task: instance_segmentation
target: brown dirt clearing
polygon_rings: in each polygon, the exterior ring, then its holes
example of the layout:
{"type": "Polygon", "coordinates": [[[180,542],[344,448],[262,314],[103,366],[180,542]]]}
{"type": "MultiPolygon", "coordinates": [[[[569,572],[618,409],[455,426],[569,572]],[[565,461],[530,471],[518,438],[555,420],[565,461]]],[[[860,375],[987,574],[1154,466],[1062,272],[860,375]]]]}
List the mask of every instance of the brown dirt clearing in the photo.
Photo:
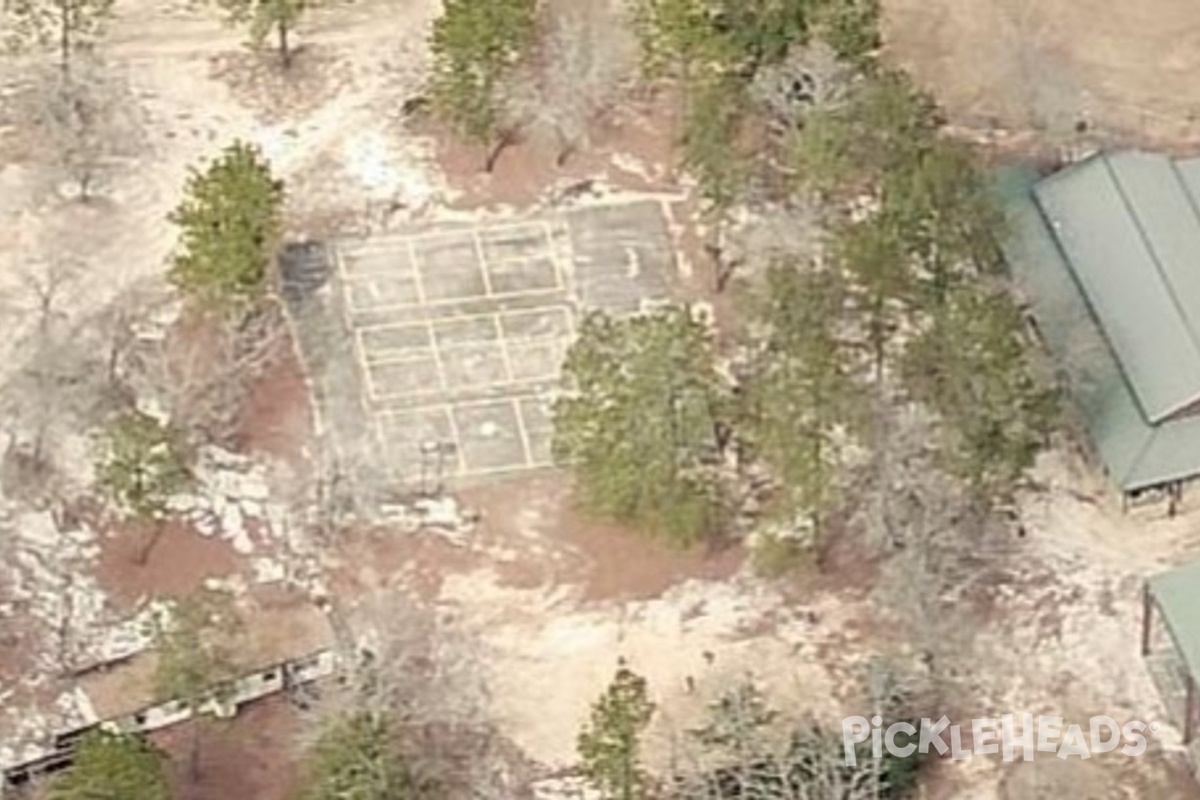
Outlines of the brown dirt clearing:
{"type": "Polygon", "coordinates": [[[200,722],[200,781],[193,782],[188,772],[194,723],[186,723],[159,732],[153,739],[170,754],[170,775],[173,791],[172,796],[178,800],[283,800],[292,797],[298,781],[299,764],[295,756],[296,741],[303,722],[284,698],[270,697],[246,707],[231,721],[200,722]]]}
{"type": "Polygon", "coordinates": [[[168,521],[144,564],[136,562],[145,545],[147,532],[127,526],[113,528],[100,540],[101,552],[96,568],[96,576],[100,586],[109,593],[117,606],[132,609],[141,597],[184,597],[200,588],[207,578],[224,578],[240,571],[241,559],[227,541],[201,535],[184,522],[168,521]]]}
{"type": "Polygon", "coordinates": [[[1097,0],[884,0],[885,36],[889,52],[944,104],[954,120],[976,127],[999,127],[1021,131],[1033,128],[1069,140],[1078,121],[1087,121],[1094,129],[1143,141],[1180,144],[1197,141],[1200,99],[1194,78],[1200,69],[1200,14],[1192,0],[1148,0],[1138,3],[1110,3],[1097,0]]]}

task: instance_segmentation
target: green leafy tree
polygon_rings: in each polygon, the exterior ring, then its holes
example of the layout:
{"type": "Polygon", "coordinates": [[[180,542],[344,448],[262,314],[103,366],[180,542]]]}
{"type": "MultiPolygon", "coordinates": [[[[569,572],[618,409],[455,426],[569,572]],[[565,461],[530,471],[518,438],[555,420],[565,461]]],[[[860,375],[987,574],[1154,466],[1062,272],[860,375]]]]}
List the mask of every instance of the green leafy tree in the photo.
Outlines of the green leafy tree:
{"type": "Polygon", "coordinates": [[[844,224],[837,229],[834,242],[834,250],[838,263],[850,279],[850,287],[864,327],[876,379],[882,379],[889,343],[911,312],[915,278],[902,230],[895,226],[891,217],[880,213],[853,224],[844,224]]]}
{"type": "Polygon", "coordinates": [[[536,0],[446,0],[443,14],[434,23],[430,44],[434,60],[431,92],[434,109],[459,135],[483,145],[486,149],[485,170],[490,172],[503,149],[512,142],[514,132],[503,119],[501,91],[512,70],[534,45],[536,38],[536,0]]]}
{"type": "Polygon", "coordinates": [[[1035,371],[1022,336],[1023,328],[1021,313],[1006,293],[973,288],[955,291],[934,317],[931,325],[908,347],[905,366],[910,389],[942,417],[947,432],[942,454],[945,468],[964,482],[981,506],[1009,500],[1053,428],[1057,411],[1056,393],[1035,371]]]}
{"type": "Polygon", "coordinates": [[[780,511],[789,520],[799,517],[807,524],[812,548],[819,553],[823,544],[824,520],[838,504],[844,440],[857,426],[856,401],[861,392],[852,375],[847,350],[837,333],[845,309],[844,290],[837,275],[825,270],[799,270],[790,264],[776,264],[768,271],[765,285],[760,294],[757,320],[767,333],[753,345],[753,356],[744,384],[741,432],[754,454],[770,466],[781,484],[780,511]]]}
{"type": "Polygon", "coordinates": [[[1004,235],[1005,221],[979,168],[973,151],[966,145],[938,138],[891,168],[883,178],[881,216],[901,240],[924,276],[920,283],[927,300],[925,307],[940,305],[955,286],[978,276],[997,273],[1001,266],[1001,257],[996,244],[1004,235]]]}
{"type": "MultiPolygon", "coordinates": [[[[752,77],[760,68],[783,61],[791,47],[807,43],[815,15],[827,0],[723,0],[714,19],[714,30],[728,41],[727,50],[737,54],[734,67],[746,77],[752,77]]],[[[845,0],[832,0],[836,4],[845,0]]]]}
{"type": "Polygon", "coordinates": [[[882,71],[858,83],[844,102],[810,111],[805,117],[804,126],[794,139],[791,157],[792,165],[804,185],[837,198],[853,198],[865,192],[881,195],[884,178],[899,170],[910,169],[922,151],[930,147],[936,136],[939,123],[936,106],[931,97],[915,87],[907,74],[896,71],[882,71]]]}
{"type": "Polygon", "coordinates": [[[729,48],[729,40],[720,36],[714,28],[714,4],[706,0],[635,0],[632,7],[634,26],[641,46],[643,75],[652,80],[674,74],[687,81],[699,71],[706,70],[721,71],[736,56],[729,48]]]}
{"type": "Polygon", "coordinates": [[[642,49],[644,74],[651,80],[673,74],[687,82],[713,73],[736,74],[748,80],[762,67],[783,60],[790,47],[807,41],[814,12],[823,0],[635,0],[633,7],[634,26],[642,49]]]}
{"type": "Polygon", "coordinates": [[[652,718],[655,708],[649,699],[645,679],[630,670],[622,660],[611,683],[592,707],[590,720],[578,737],[577,748],[584,775],[601,794],[602,800],[647,800],[651,795],[652,783],[641,764],[640,751],[642,734],[652,718]]]}
{"type": "Polygon", "coordinates": [[[193,170],[185,187],[186,198],[169,218],[182,229],[180,251],[174,258],[168,277],[186,295],[206,306],[227,307],[253,303],[265,293],[270,266],[281,245],[283,185],[273,177],[269,166],[257,148],[241,141],[235,142],[204,170],[193,170]]]}
{"type": "Polygon", "coordinates": [[[596,312],[583,319],[577,340],[569,350],[564,364],[565,392],[553,408],[555,458],[573,466],[583,507],[598,515],[660,533],[684,545],[716,532],[724,517],[721,490],[711,467],[721,447],[727,395],[715,368],[710,330],[685,308],[674,307],[651,314],[618,319],[596,312]]]}
{"type": "Polygon", "coordinates": [[[703,215],[707,228],[707,250],[716,256],[714,272],[714,289],[722,292],[732,274],[720,260],[720,241],[732,209],[743,196],[751,171],[751,160],[743,151],[739,140],[742,124],[748,111],[745,90],[737,79],[714,76],[698,84],[693,99],[693,105],[684,121],[683,150],[683,165],[696,179],[698,192],[704,204],[703,215]]]}
{"type": "Polygon", "coordinates": [[[300,796],[302,800],[415,800],[418,796],[418,786],[399,752],[394,729],[385,716],[371,711],[355,711],[336,718],[326,724],[309,754],[305,786],[300,796]]]}
{"type": "Polygon", "coordinates": [[[57,50],[60,68],[65,75],[69,74],[73,55],[82,48],[91,44],[103,31],[104,24],[112,15],[113,0],[9,0],[2,7],[0,18],[7,17],[10,22],[8,40],[10,46],[20,48],[31,43],[44,47],[52,47],[57,50]]]}
{"type": "Polygon", "coordinates": [[[854,65],[864,72],[872,72],[875,66],[873,57],[883,43],[879,27],[881,8],[879,0],[835,0],[822,4],[817,15],[817,23],[820,29],[820,38],[827,42],[839,58],[854,65]]]}
{"type": "Polygon", "coordinates": [[[174,431],[150,416],[134,411],[117,417],[102,430],[98,440],[94,466],[98,487],[107,499],[130,519],[147,527],[147,534],[137,559],[138,563],[145,563],[162,533],[170,498],[188,488],[192,480],[186,453],[174,431]]]}
{"type": "Polygon", "coordinates": [[[228,21],[235,25],[248,25],[251,44],[256,48],[261,48],[268,38],[274,33],[284,69],[291,67],[293,55],[289,37],[302,15],[314,5],[313,0],[216,0],[218,6],[226,12],[228,21]]]}
{"type": "Polygon", "coordinates": [[[685,122],[683,141],[683,164],[696,177],[700,195],[708,204],[724,213],[741,197],[749,172],[749,161],[736,147],[744,115],[748,112],[742,87],[735,80],[715,78],[701,83],[694,98],[695,106],[692,113],[685,122]]]}
{"type": "Polygon", "coordinates": [[[54,778],[50,784],[46,800],[170,800],[171,796],[165,774],[162,753],[140,737],[101,731],[87,734],[78,744],[72,767],[54,778]]]}
{"type": "MultiPolygon", "coordinates": [[[[152,634],[157,657],[154,679],[154,693],[159,702],[174,701],[199,716],[212,709],[211,705],[227,701],[232,690],[232,682],[240,673],[232,639],[241,631],[242,623],[230,595],[223,592],[202,590],[177,602],[169,613],[161,613],[154,618],[152,634]]],[[[190,753],[190,771],[194,780],[199,777],[201,725],[193,723],[190,753]]]]}

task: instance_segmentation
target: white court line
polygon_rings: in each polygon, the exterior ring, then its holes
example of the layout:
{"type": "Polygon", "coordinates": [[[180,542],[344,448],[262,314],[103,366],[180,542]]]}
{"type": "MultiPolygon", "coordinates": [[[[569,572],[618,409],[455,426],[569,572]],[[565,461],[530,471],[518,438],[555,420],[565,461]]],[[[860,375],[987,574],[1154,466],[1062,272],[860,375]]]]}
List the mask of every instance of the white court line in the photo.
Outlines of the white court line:
{"type": "MultiPolygon", "coordinates": [[[[526,431],[520,405],[521,400],[538,400],[538,394],[527,393],[510,397],[452,403],[439,402],[403,409],[381,409],[374,413],[376,429],[381,440],[388,441],[384,427],[386,418],[419,417],[430,412],[440,412],[447,421],[456,450],[458,465],[458,477],[483,476],[516,473],[531,469],[555,467],[553,460],[534,461],[526,432],[521,439],[525,458],[524,464],[499,467],[468,469],[465,459],[462,436],[453,412],[458,408],[468,409],[474,407],[503,405],[506,399],[515,405],[514,411],[522,431],[526,431]]],[[[388,446],[388,457],[395,457],[394,449],[388,446]]]]}
{"type": "MultiPolygon", "coordinates": [[[[386,254],[406,245],[412,252],[418,243],[439,240],[451,241],[459,239],[475,238],[493,233],[519,229],[540,230],[547,242],[553,241],[547,232],[551,230],[551,223],[541,220],[470,227],[452,230],[439,230],[378,238],[366,237],[349,241],[357,242],[358,246],[335,243],[334,249],[340,252],[344,250],[353,255],[356,249],[362,252],[386,254]]],[[[352,276],[374,276],[395,274],[396,270],[384,268],[355,271],[352,276]]],[[[415,268],[417,262],[413,257],[412,262],[415,268]]],[[[343,275],[350,276],[348,271],[343,275]]]]}
{"type": "Polygon", "coordinates": [[[416,290],[418,304],[425,305],[427,301],[420,269],[415,248],[410,237],[406,242],[416,290]]]}
{"type": "Polygon", "coordinates": [[[367,363],[386,363],[397,358],[405,358],[399,354],[430,350],[435,347],[431,324],[427,321],[420,322],[392,323],[357,327],[354,331],[356,338],[361,344],[367,363]],[[367,347],[365,339],[366,334],[382,331],[405,330],[403,329],[424,330],[427,339],[424,344],[406,347],[387,347],[383,346],[367,347]],[[374,357],[367,355],[372,353],[374,357]]]}
{"type": "Polygon", "coordinates": [[[498,313],[493,316],[494,326],[501,353],[501,357],[506,377],[506,384],[514,382],[516,378],[513,371],[506,337],[500,319],[500,314],[498,313]]]}
{"type": "MultiPolygon", "coordinates": [[[[465,314],[458,314],[429,317],[428,322],[432,324],[481,319],[496,316],[509,319],[527,316],[543,316],[551,313],[564,317],[573,333],[573,309],[565,303],[552,303],[530,308],[505,309],[465,314]]],[[[414,327],[424,327],[426,320],[420,321],[384,322],[354,326],[356,330],[368,331],[414,327]]],[[[533,339],[551,338],[548,336],[538,336],[533,339]]]]}
{"type": "Polygon", "coordinates": [[[477,294],[449,298],[427,299],[424,304],[414,302],[398,303],[386,305],[372,306],[368,308],[353,308],[355,312],[370,313],[384,313],[396,311],[410,310],[414,308],[435,308],[439,306],[457,305],[488,300],[505,300],[525,297],[536,298],[547,295],[552,295],[565,291],[561,286],[552,289],[538,290],[525,290],[495,293],[489,296],[477,294]]]}
{"type": "Polygon", "coordinates": [[[472,239],[479,269],[486,297],[491,298],[493,294],[487,259],[484,253],[482,244],[477,230],[473,232],[472,239]]]}
{"type": "Polygon", "coordinates": [[[374,402],[382,402],[429,396],[436,396],[444,393],[443,389],[435,387],[386,393],[380,393],[374,379],[371,375],[371,368],[402,366],[416,363],[433,361],[435,366],[440,369],[435,358],[431,355],[404,358],[397,358],[386,361],[374,362],[368,365],[367,373],[367,379],[371,386],[370,399],[374,402]]]}
{"type": "Polygon", "coordinates": [[[512,398],[511,403],[513,412],[517,425],[518,437],[522,447],[524,464],[529,465],[533,464],[532,450],[528,434],[526,428],[522,409],[519,402],[516,398],[512,398]]]}

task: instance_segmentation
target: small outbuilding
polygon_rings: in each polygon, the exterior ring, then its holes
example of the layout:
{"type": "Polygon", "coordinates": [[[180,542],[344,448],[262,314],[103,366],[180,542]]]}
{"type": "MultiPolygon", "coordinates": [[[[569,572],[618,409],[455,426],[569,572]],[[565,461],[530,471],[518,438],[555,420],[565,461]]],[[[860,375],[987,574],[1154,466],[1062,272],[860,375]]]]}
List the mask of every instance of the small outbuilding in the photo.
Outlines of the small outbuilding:
{"type": "MultiPolygon", "coordinates": [[[[1153,651],[1153,634],[1155,630],[1155,610],[1172,643],[1171,657],[1163,660],[1167,668],[1159,687],[1164,695],[1183,694],[1183,743],[1190,745],[1195,735],[1198,709],[1197,681],[1200,674],[1200,562],[1196,562],[1152,577],[1144,585],[1144,605],[1141,648],[1143,657],[1149,657],[1153,651]]],[[[1164,697],[1170,704],[1173,697],[1164,697]]]]}
{"type": "Polygon", "coordinates": [[[1173,514],[1184,483],[1200,474],[1200,159],[1175,160],[1164,155],[1127,151],[1092,155],[1044,178],[1032,169],[1005,170],[999,183],[1010,227],[1003,247],[1018,289],[1027,305],[1031,325],[1061,369],[1099,459],[1126,500],[1151,492],[1165,492],[1173,514]]]}

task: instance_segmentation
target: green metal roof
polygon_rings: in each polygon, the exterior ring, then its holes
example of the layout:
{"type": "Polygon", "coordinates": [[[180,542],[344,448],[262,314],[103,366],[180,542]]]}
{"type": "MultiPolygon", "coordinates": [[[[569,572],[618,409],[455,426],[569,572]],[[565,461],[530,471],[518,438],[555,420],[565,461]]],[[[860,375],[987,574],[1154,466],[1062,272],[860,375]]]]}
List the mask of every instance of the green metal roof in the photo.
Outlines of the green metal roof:
{"type": "Polygon", "coordinates": [[[1200,561],[1149,578],[1148,584],[1167,629],[1188,670],[1193,677],[1200,678],[1200,561]]]}
{"type": "Polygon", "coordinates": [[[1187,189],[1169,158],[1139,153],[1094,156],[1039,183],[1033,192],[1117,357],[1147,418],[1154,424],[1200,399],[1200,247],[1200,222],[1187,189]]]}
{"type": "Polygon", "coordinates": [[[1095,157],[1041,181],[1031,170],[1005,170],[1000,176],[1000,188],[1012,227],[1004,248],[1018,288],[1029,302],[1045,341],[1063,370],[1095,446],[1112,478],[1125,491],[1133,491],[1200,474],[1200,418],[1169,419],[1170,415],[1200,399],[1200,265],[1200,220],[1191,188],[1200,186],[1200,161],[1174,164],[1165,158],[1136,153],[1095,157]]]}

